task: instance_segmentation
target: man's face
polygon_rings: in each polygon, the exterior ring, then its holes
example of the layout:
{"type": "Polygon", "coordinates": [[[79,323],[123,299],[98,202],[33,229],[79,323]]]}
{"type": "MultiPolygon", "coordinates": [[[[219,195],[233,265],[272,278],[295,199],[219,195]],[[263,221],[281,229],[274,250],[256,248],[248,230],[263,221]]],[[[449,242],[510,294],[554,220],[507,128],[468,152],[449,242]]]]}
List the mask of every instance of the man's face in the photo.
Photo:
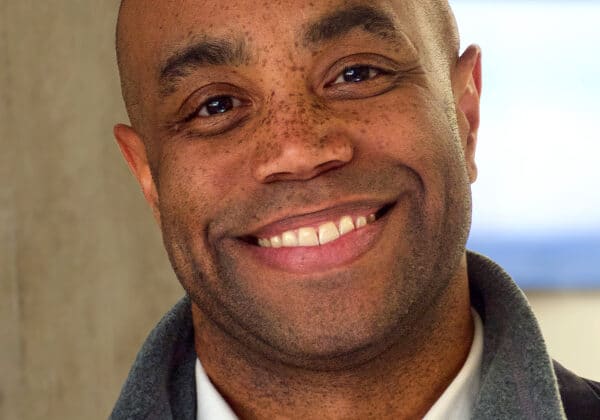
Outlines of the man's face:
{"type": "MultiPolygon", "coordinates": [[[[463,257],[470,220],[470,172],[473,147],[467,147],[468,130],[457,123],[450,68],[439,63],[419,9],[408,2],[345,2],[340,0],[267,2],[147,1],[137,9],[131,5],[124,9],[132,68],[138,84],[140,127],[145,149],[134,166],[160,224],[169,257],[180,280],[205,320],[250,347],[294,364],[385,346],[407,334],[414,320],[423,314],[451,284],[463,257]],[[146,158],[154,179],[139,173],[146,158]],[[340,223],[350,231],[340,235],[340,223]]],[[[119,140],[125,152],[134,143],[119,140]]]]}

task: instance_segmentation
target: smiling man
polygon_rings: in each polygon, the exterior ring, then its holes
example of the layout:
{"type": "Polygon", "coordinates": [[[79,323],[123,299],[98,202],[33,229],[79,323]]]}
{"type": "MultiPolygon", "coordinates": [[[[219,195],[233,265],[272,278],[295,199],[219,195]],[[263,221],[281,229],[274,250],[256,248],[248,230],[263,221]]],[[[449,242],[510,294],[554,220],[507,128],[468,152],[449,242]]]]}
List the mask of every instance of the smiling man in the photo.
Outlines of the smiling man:
{"type": "Polygon", "coordinates": [[[158,222],[172,266],[187,294],[156,327],[140,352],[113,413],[113,418],[477,418],[565,418],[557,378],[566,410],[578,414],[593,413],[593,386],[550,361],[534,318],[522,294],[504,272],[491,261],[465,250],[471,217],[471,184],[476,178],[475,154],[481,86],[480,48],[472,45],[459,56],[458,35],[451,12],[445,1],[301,1],[126,0],[121,7],[117,32],[117,51],[124,98],[132,125],[116,125],[116,139],[158,222]]]}

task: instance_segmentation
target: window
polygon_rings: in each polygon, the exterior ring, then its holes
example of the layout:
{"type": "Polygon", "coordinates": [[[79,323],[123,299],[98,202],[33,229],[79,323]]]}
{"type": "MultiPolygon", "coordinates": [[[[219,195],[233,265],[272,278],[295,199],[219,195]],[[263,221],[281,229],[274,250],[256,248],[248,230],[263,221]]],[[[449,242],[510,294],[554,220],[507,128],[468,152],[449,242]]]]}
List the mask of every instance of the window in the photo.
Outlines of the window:
{"type": "Polygon", "coordinates": [[[483,48],[483,77],[482,116],[477,155],[479,178],[473,186],[474,204],[473,227],[468,247],[491,257],[503,266],[523,288],[577,288],[600,287],[600,4],[582,1],[458,1],[452,2],[460,30],[463,48],[474,41],[483,48]]]}

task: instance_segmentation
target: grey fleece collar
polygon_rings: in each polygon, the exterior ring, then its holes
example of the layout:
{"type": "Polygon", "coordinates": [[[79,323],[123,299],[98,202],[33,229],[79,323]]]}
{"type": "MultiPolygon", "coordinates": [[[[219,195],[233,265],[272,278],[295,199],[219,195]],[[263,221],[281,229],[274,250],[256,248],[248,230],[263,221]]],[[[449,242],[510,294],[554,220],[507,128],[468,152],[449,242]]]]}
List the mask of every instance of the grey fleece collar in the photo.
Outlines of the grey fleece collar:
{"type": "Polygon", "coordinates": [[[193,328],[189,296],[185,296],[164,316],[147,338],[132,367],[110,418],[127,420],[148,419],[166,420],[177,419],[195,420],[196,412],[196,398],[194,369],[196,357],[194,346],[193,328]]]}
{"type": "MultiPolygon", "coordinates": [[[[468,262],[472,304],[477,310],[484,322],[484,352],[481,375],[480,391],[473,413],[473,419],[566,419],[560,398],[554,371],[536,320],[523,294],[508,275],[497,265],[483,256],[468,252],[468,262]]],[[[171,309],[150,334],[138,355],[111,415],[111,419],[195,419],[196,405],[194,366],[196,355],[194,350],[190,303],[187,295],[171,309]]]]}
{"type": "Polygon", "coordinates": [[[472,303],[482,318],[484,325],[484,352],[481,375],[481,389],[473,413],[474,419],[566,419],[562,405],[554,370],[536,319],[524,295],[504,270],[487,258],[474,253],[468,253],[468,269],[472,303]]]}

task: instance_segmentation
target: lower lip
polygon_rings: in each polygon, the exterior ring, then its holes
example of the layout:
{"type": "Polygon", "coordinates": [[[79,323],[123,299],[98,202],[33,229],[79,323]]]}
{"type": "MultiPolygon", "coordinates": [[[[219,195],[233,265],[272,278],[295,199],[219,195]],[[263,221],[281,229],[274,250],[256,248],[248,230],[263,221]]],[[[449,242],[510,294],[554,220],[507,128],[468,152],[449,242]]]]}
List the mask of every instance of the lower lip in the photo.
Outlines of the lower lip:
{"type": "Polygon", "coordinates": [[[267,248],[243,243],[244,248],[256,259],[268,266],[281,271],[296,273],[308,273],[321,272],[349,264],[356,260],[372,248],[383,230],[389,213],[381,218],[366,226],[351,232],[330,243],[324,245],[311,247],[267,248]]]}

